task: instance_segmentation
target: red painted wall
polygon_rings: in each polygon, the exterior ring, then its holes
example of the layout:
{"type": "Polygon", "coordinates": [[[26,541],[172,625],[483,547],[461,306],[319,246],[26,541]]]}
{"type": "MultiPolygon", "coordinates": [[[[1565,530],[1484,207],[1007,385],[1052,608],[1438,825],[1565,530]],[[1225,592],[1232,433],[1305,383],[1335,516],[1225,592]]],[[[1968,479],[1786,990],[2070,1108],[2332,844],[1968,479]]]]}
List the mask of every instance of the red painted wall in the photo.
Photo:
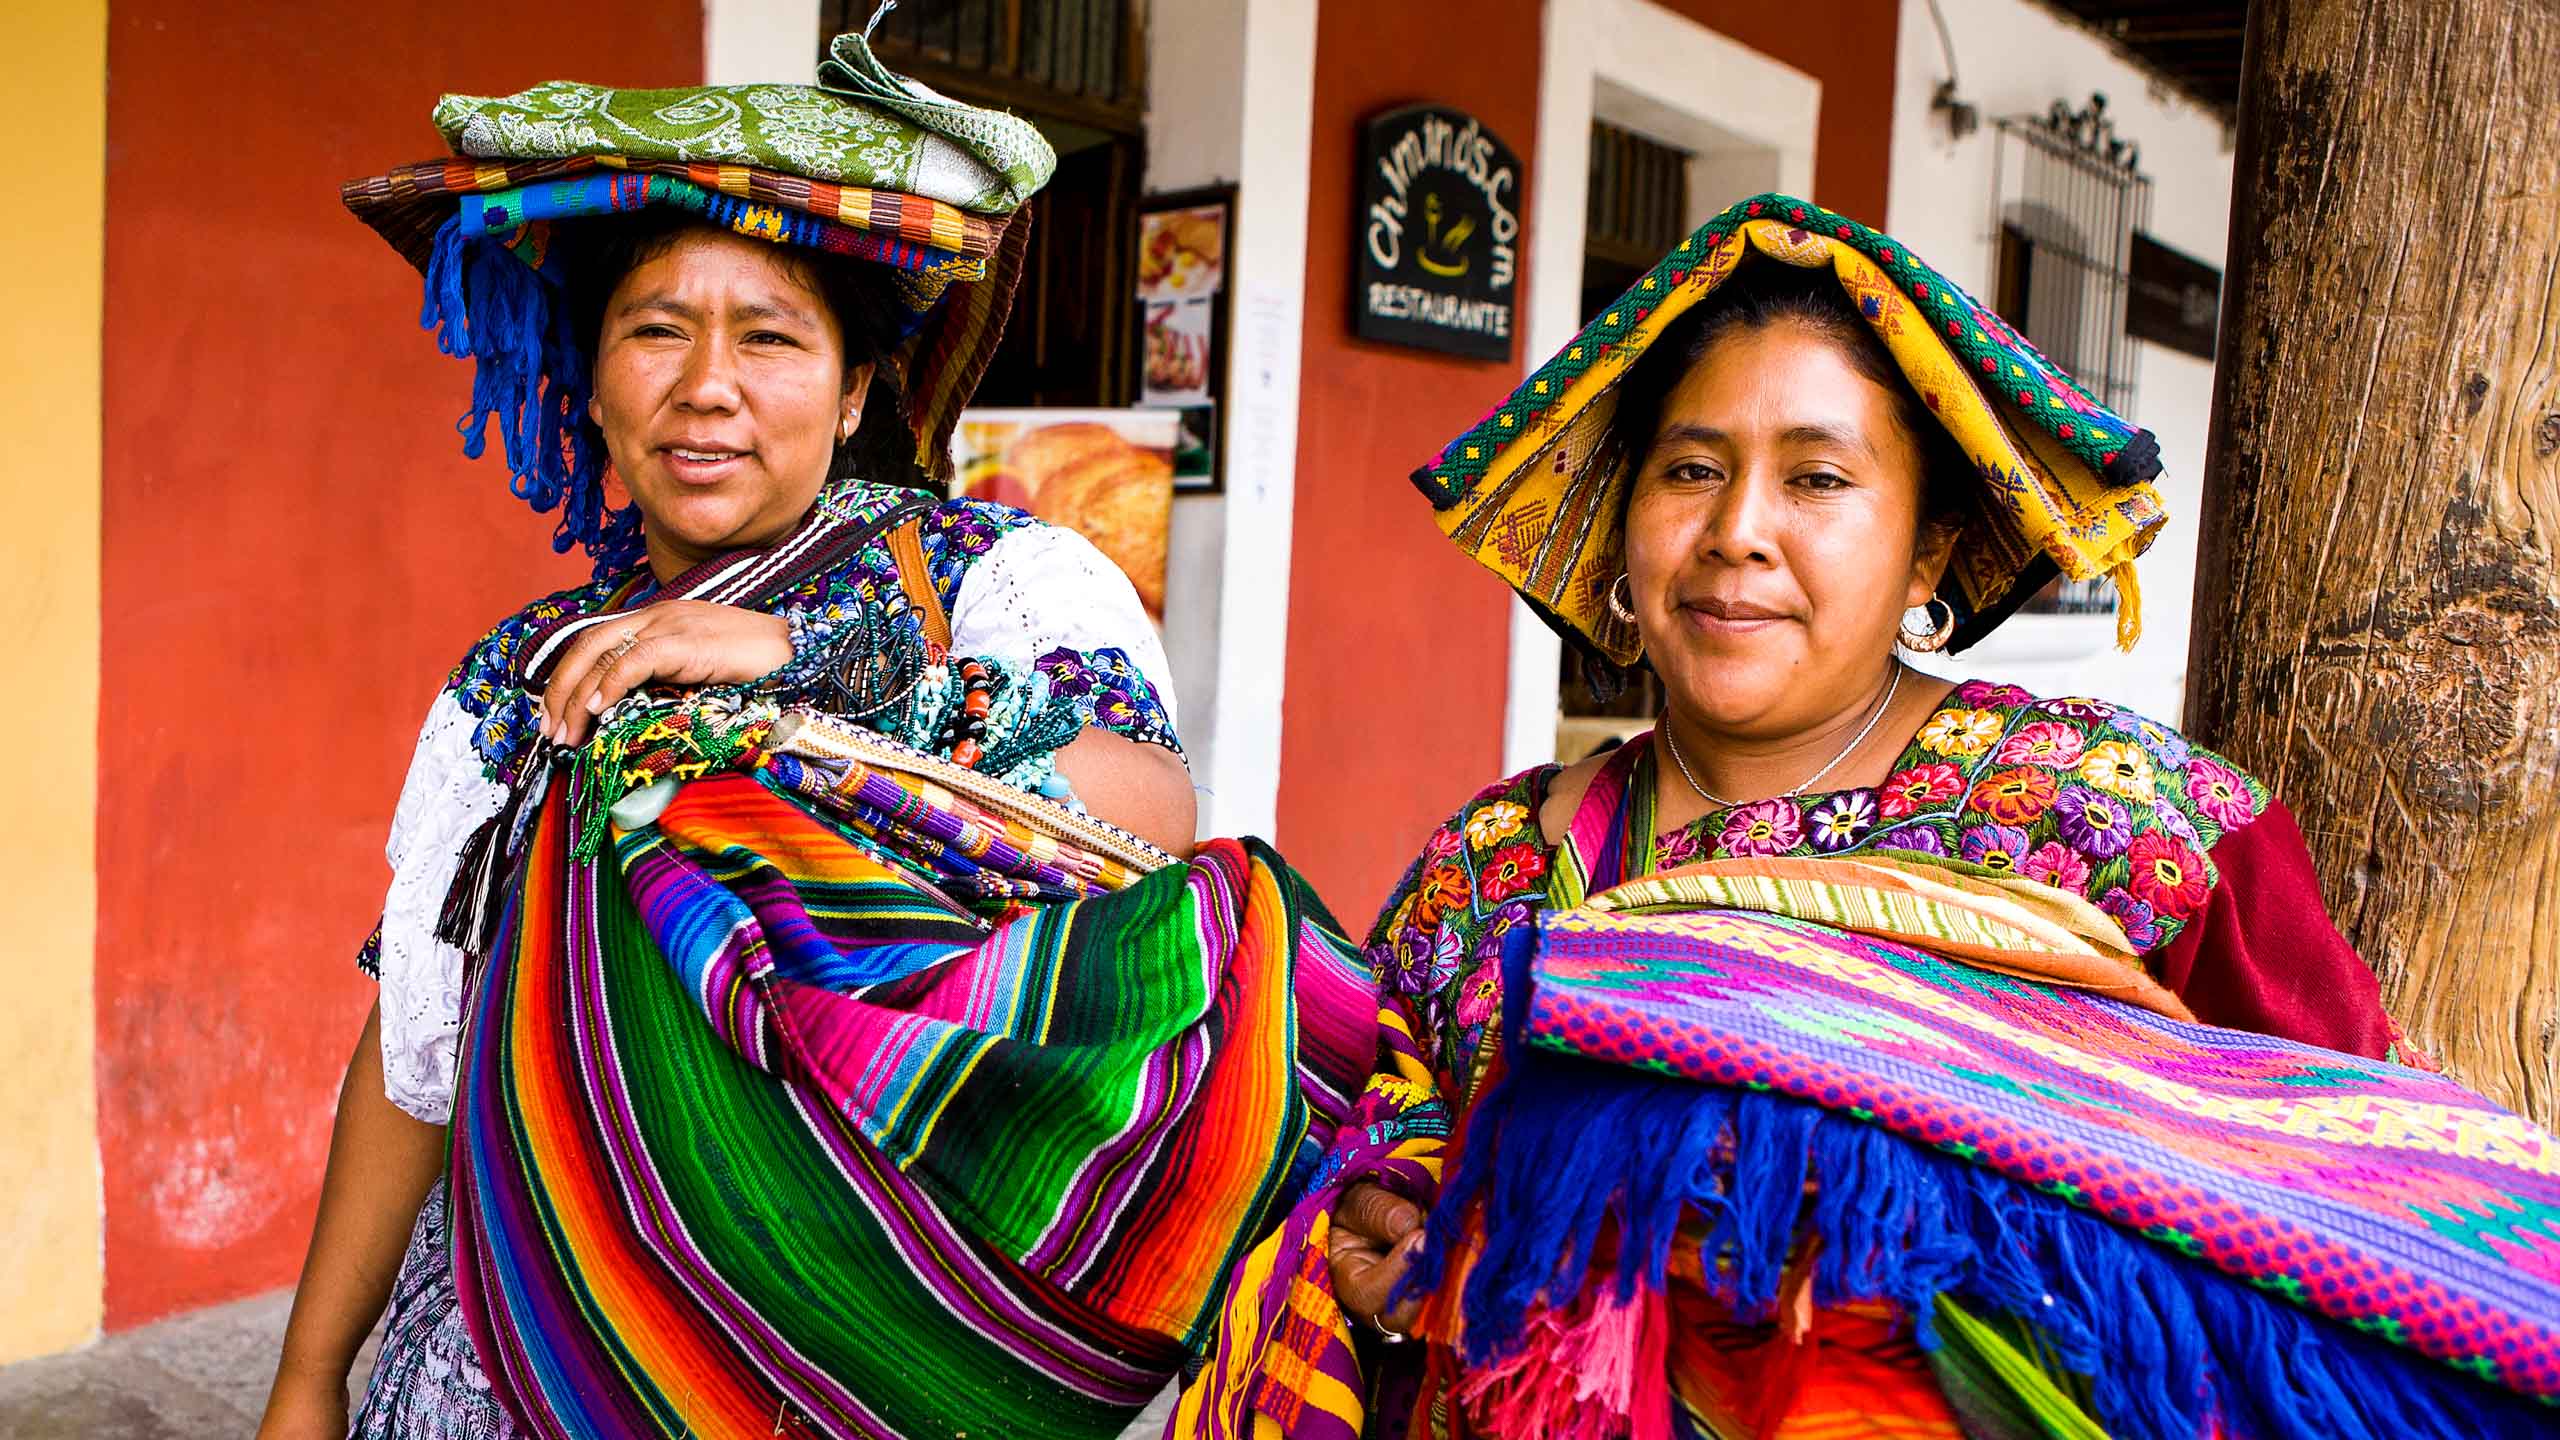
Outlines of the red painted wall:
{"type": "MultiPolygon", "coordinates": [[[[1372,112],[1423,99],[1468,109],[1525,158],[1530,195],[1543,182],[1534,160],[1543,8],[1538,0],[1476,0],[1461,8],[1431,0],[1329,0],[1319,8],[1306,298],[1278,840],[1346,924],[1361,932],[1428,832],[1499,772],[1508,615],[1503,586],[1445,542],[1405,476],[1510,391],[1528,359],[1470,361],[1359,340],[1351,332],[1357,125],[1372,112]]],[[[1824,88],[1817,143],[1817,198],[1848,213],[1881,222],[1887,188],[1897,0],[1801,0],[1773,9],[1731,0],[1661,0],[1724,34],[1819,78],[1824,88]]],[[[1524,271],[1545,261],[1534,225],[1524,226],[1524,271]]]]}
{"type": "Polygon", "coordinates": [[[418,329],[419,280],[336,200],[338,181],[441,153],[426,114],[439,90],[501,93],[562,75],[656,85],[694,83],[702,74],[700,0],[566,0],[541,6],[382,1],[118,0],[110,11],[97,1059],[106,1220],[106,1324],[117,1329],[290,1281],[307,1236],[339,1079],[372,991],[350,965],[388,880],[381,847],[417,726],[444,673],[488,623],[584,569],[548,552],[550,524],[507,496],[501,461],[464,462],[451,425],[468,396],[469,372],[418,329]]]}

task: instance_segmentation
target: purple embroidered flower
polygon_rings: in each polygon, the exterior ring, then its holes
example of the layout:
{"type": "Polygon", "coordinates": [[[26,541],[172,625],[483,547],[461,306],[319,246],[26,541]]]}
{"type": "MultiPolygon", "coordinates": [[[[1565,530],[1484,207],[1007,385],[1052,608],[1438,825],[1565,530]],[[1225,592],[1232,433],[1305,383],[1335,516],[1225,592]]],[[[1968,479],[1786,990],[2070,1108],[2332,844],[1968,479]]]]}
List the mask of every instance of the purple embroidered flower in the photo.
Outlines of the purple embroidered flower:
{"type": "Polygon", "coordinates": [[[2124,931],[2129,942],[2138,950],[2148,950],[2160,941],[2160,933],[2153,908],[2135,897],[2124,887],[2118,886],[2110,889],[2098,902],[2101,910],[2117,921],[2124,931]]]}
{"type": "Polygon", "coordinates": [[[2132,841],[2132,818],[2127,806],[2113,797],[2092,788],[2073,786],[2066,788],[2052,810],[2062,838],[2083,853],[2102,860],[2122,854],[2132,841]]]}
{"type": "Polygon", "coordinates": [[[1915,824],[1898,828],[1880,837],[1875,843],[1875,848],[1909,851],[1934,855],[1947,854],[1944,838],[1933,825],[1915,824]]]}
{"type": "Polygon", "coordinates": [[[2020,827],[1993,824],[1973,827],[1964,832],[1961,839],[1960,859],[1997,871],[2010,872],[2018,870],[2026,858],[2031,842],[2028,833],[2020,827]]]}
{"type": "Polygon", "coordinates": [[[1400,928],[1391,944],[1372,948],[1371,958],[1391,992],[1409,995],[1429,995],[1438,991],[1457,975],[1465,953],[1455,926],[1439,926],[1428,932],[1409,925],[1400,928]]]}
{"type": "Polygon", "coordinates": [[[1001,533],[995,517],[1004,513],[979,502],[959,502],[944,506],[938,514],[946,545],[968,555],[982,555],[992,548],[1001,533]]]}
{"type": "Polygon", "coordinates": [[[2185,765],[2190,758],[2191,750],[2186,740],[2175,732],[2148,720],[2138,720],[2133,731],[2140,743],[2165,768],[2175,768],[2185,765]]]}
{"type": "Polygon", "coordinates": [[[2040,701],[2040,708],[2052,714],[2069,718],[2097,721],[2109,720],[2116,712],[2116,707],[2104,701],[2079,696],[2040,701]]]}
{"type": "Polygon", "coordinates": [[[2256,818],[2256,803],[2245,778],[2231,768],[2207,756],[2194,758],[2187,771],[2185,791],[2190,801],[2209,818],[2227,830],[2245,826],[2256,818]]]}
{"type": "Polygon", "coordinates": [[[1780,796],[1735,808],[1729,815],[1718,842],[1722,853],[1734,856],[1767,856],[1784,854],[1796,848],[1802,841],[1802,815],[1795,803],[1780,796]]]}
{"type": "Polygon", "coordinates": [[[1057,649],[1039,658],[1035,663],[1036,668],[1050,679],[1053,694],[1071,698],[1081,697],[1092,692],[1100,682],[1095,670],[1086,663],[1078,652],[1070,649],[1057,649]]]}
{"type": "Polygon", "coordinates": [[[2059,841],[2049,841],[2033,851],[2018,869],[2028,877],[2056,888],[2075,892],[2084,890],[2092,870],[2081,856],[2059,841]]]}
{"type": "Polygon", "coordinates": [[[2188,817],[2173,804],[2164,803],[2156,807],[2154,814],[2157,829],[2191,847],[2201,848],[2201,841],[2188,817]]]}
{"type": "Polygon", "coordinates": [[[1967,707],[1986,709],[2013,708],[2031,703],[2034,698],[2031,693],[2015,685],[1974,679],[1965,682],[1954,691],[1954,698],[1967,707]]]}
{"type": "Polygon", "coordinates": [[[1853,846],[1866,837],[1876,820],[1877,806],[1873,792],[1858,790],[1836,794],[1818,804],[1808,816],[1809,837],[1816,849],[1826,852],[1836,852],[1853,846]]]}

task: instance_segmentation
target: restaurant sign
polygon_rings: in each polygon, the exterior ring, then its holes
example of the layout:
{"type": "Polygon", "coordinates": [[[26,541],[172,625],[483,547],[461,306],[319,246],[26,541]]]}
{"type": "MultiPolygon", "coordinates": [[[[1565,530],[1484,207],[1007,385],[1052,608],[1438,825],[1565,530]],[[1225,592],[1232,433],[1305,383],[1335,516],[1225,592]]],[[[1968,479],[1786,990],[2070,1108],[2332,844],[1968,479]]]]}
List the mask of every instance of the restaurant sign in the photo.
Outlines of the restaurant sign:
{"type": "Polygon", "coordinates": [[[1428,104],[1403,107],[1371,118],[1364,127],[1360,166],[1363,188],[1356,243],[1355,332],[1365,338],[1502,361],[1512,354],[1522,186],[1520,164],[1511,150],[1474,118],[1452,108],[1428,104]]]}

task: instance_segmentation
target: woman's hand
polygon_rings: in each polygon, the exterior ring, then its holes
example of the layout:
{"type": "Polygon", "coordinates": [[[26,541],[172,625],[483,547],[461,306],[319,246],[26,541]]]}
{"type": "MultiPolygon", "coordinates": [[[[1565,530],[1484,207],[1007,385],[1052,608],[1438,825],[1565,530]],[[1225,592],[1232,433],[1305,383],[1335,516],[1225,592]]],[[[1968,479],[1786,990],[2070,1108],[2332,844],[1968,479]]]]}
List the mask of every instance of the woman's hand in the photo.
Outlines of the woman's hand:
{"type": "Polygon", "coordinates": [[[787,664],[793,656],[789,625],[780,616],[702,601],[668,601],[590,628],[579,635],[560,658],[543,698],[543,735],[562,744],[582,743],[597,714],[640,686],[653,682],[682,686],[740,683],[758,679],[787,664]]]}
{"type": "Polygon", "coordinates": [[[1409,1334],[1420,1310],[1420,1301],[1412,1298],[1388,1311],[1387,1302],[1423,1239],[1423,1209],[1374,1183],[1362,1182],[1349,1186],[1335,1204],[1327,1243],[1329,1264],[1335,1297],[1356,1328],[1381,1328],[1397,1337],[1409,1334]]]}

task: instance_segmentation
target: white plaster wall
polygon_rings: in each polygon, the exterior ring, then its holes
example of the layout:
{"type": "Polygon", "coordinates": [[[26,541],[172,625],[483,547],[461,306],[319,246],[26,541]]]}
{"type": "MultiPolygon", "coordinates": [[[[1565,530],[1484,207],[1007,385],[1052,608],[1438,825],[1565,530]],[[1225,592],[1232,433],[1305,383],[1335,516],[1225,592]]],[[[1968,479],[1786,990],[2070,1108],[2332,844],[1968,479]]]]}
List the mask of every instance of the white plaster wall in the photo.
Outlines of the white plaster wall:
{"type": "MultiPolygon", "coordinates": [[[[1987,299],[1993,277],[1993,116],[2043,113],[2056,98],[2081,105],[2094,90],[2105,94],[2119,135],[2140,144],[2142,169],[2155,183],[2150,231],[2160,241],[2219,268],[2224,264],[2234,161],[2221,122],[2204,109],[2160,88],[2095,35],[2028,0],[1939,0],[1952,37],[1962,98],[1980,107],[1986,124],[1959,142],[1930,110],[1931,94],[1947,71],[1927,0],[1904,0],[1900,24],[1888,214],[1883,227],[1957,283],[1987,299]]],[[[2202,471],[2212,394],[2212,364],[2139,341],[2140,378],[2133,420],[2160,436],[2165,472],[2160,484],[2171,522],[2140,565],[2145,639],[2131,655],[2090,639],[2102,629],[2057,617],[2016,617],[1982,645],[1937,667],[1953,673],[1995,675],[2047,693],[2095,693],[2174,723],[2182,712],[2202,471]]]]}
{"type": "Polygon", "coordinates": [[[817,0],[704,0],[704,19],[706,84],[748,84],[765,82],[814,83],[817,62],[820,6],[817,0]]]}
{"type": "Polygon", "coordinates": [[[1201,835],[1270,835],[1275,828],[1292,530],[1312,114],[1316,0],[1152,0],[1148,21],[1150,103],[1146,189],[1157,193],[1230,180],[1239,187],[1229,268],[1230,351],[1220,439],[1221,495],[1177,496],[1169,545],[1166,637],[1200,804],[1201,835]]]}

